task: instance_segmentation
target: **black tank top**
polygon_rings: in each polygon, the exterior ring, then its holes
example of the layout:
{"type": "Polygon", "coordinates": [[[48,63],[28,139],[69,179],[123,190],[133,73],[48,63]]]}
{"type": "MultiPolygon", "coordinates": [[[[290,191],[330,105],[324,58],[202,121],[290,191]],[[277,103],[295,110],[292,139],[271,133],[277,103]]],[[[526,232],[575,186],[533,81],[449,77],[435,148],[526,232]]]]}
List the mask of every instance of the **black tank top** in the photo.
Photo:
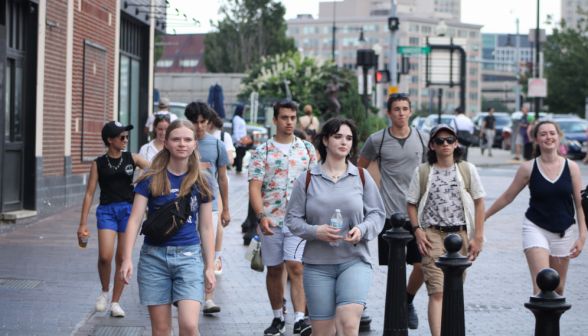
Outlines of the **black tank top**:
{"type": "Polygon", "coordinates": [[[105,205],[122,202],[133,203],[134,195],[133,179],[136,166],[131,153],[127,152],[121,152],[121,157],[116,159],[107,156],[106,154],[97,158],[96,161],[98,173],[98,181],[100,188],[100,205],[105,205]]]}
{"type": "Polygon", "coordinates": [[[573,194],[571,174],[569,169],[568,160],[564,159],[564,166],[558,179],[554,182],[547,180],[543,175],[539,169],[537,159],[534,160],[529,183],[530,197],[529,207],[525,215],[533,223],[542,228],[555,233],[561,233],[568,229],[575,221],[574,217],[575,213],[572,194],[573,194]]]}

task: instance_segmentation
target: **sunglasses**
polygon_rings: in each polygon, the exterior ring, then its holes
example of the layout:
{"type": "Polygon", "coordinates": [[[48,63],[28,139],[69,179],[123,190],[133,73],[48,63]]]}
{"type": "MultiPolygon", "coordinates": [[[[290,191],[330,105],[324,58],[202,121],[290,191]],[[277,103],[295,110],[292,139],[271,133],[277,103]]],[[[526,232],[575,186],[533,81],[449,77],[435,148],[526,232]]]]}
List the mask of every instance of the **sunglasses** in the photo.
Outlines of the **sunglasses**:
{"type": "Polygon", "coordinates": [[[286,98],[287,99],[283,99],[276,102],[275,107],[277,107],[283,105],[287,103],[292,103],[297,106],[297,102],[286,98]]]}
{"type": "Polygon", "coordinates": [[[434,139],[435,144],[439,145],[443,145],[446,140],[449,145],[454,144],[456,141],[457,140],[455,136],[451,136],[449,137],[439,137],[434,139]]]}
{"type": "Polygon", "coordinates": [[[121,141],[129,140],[129,135],[122,135],[119,137],[121,141]]]}
{"type": "Polygon", "coordinates": [[[157,114],[155,115],[156,119],[160,120],[164,119],[163,120],[169,121],[170,120],[170,116],[167,114],[157,114]]]}
{"type": "Polygon", "coordinates": [[[389,95],[389,98],[392,99],[405,98],[403,99],[409,98],[409,94],[405,93],[394,93],[389,95]]]}

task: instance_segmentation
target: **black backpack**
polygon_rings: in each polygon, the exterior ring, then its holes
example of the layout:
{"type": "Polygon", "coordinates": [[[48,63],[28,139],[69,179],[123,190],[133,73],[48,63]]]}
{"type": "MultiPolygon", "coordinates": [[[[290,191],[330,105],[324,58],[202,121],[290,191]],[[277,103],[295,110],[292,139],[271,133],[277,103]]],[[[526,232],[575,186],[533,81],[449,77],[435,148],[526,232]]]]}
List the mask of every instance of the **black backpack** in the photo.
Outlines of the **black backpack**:
{"type": "MultiPolygon", "coordinates": [[[[191,202],[192,192],[182,197],[179,197],[167,202],[151,215],[148,218],[143,224],[140,234],[142,235],[146,235],[153,244],[160,244],[164,243],[176,234],[183,226],[191,215],[191,202]]],[[[198,204],[202,203],[200,193],[193,185],[192,190],[196,191],[197,199],[198,204]]],[[[197,218],[193,218],[194,222],[197,218]]]]}

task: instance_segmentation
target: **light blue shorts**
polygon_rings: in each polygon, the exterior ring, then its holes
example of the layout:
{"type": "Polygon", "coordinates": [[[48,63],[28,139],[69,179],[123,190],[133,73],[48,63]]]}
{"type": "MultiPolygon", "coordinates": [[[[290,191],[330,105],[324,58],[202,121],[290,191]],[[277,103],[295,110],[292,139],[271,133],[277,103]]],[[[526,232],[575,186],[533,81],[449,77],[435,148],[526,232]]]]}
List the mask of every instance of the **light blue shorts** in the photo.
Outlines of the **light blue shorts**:
{"type": "Polygon", "coordinates": [[[147,306],[168,304],[183,300],[191,300],[203,302],[204,288],[204,267],[200,245],[158,247],[142,244],[137,274],[140,303],[147,306]]]}
{"type": "Polygon", "coordinates": [[[371,282],[371,265],[361,260],[357,259],[343,264],[329,265],[322,265],[304,264],[303,279],[303,283],[309,314],[311,320],[329,320],[335,318],[336,312],[336,307],[351,303],[356,303],[365,306],[371,282]]]}
{"type": "Polygon", "coordinates": [[[99,230],[103,229],[107,229],[122,233],[125,233],[127,225],[132,209],[133,204],[125,202],[121,202],[117,203],[113,203],[106,205],[99,205],[96,210],[97,223],[97,227],[99,230]]]}

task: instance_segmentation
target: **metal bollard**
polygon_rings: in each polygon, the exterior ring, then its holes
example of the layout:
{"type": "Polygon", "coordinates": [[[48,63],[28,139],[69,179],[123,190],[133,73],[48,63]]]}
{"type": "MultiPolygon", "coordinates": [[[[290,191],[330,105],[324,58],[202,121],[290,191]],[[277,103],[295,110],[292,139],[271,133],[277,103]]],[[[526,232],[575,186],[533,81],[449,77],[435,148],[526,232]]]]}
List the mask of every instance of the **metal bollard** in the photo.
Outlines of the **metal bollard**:
{"type": "Polygon", "coordinates": [[[258,223],[257,222],[257,217],[250,203],[249,204],[248,219],[249,225],[247,231],[247,233],[243,236],[244,244],[245,245],[249,245],[251,241],[254,237],[258,235],[257,232],[258,223]]]}
{"type": "Polygon", "coordinates": [[[408,335],[408,321],[406,285],[406,253],[405,249],[406,245],[413,237],[409,232],[401,227],[406,223],[404,214],[396,212],[392,214],[390,219],[393,227],[382,236],[389,244],[388,274],[387,283],[383,336],[404,336],[408,335]]]}
{"type": "Polygon", "coordinates": [[[250,225],[250,219],[252,214],[255,215],[250,202],[249,203],[248,210],[248,214],[246,219],[245,220],[241,225],[242,231],[242,233],[247,233],[248,230],[250,225]]]}
{"type": "Polygon", "coordinates": [[[445,237],[444,246],[448,252],[445,256],[440,256],[438,261],[434,264],[443,271],[444,276],[442,312],[441,332],[441,336],[465,336],[464,302],[463,289],[463,274],[466,269],[472,265],[466,256],[462,256],[459,252],[462,247],[463,242],[460,236],[456,234],[452,234],[445,237]]]}
{"type": "Polygon", "coordinates": [[[565,297],[560,296],[554,291],[560,285],[560,278],[558,272],[550,268],[546,268],[539,272],[536,279],[537,284],[541,291],[538,295],[530,298],[530,302],[523,304],[526,308],[532,311],[536,318],[535,331],[535,336],[560,336],[559,320],[562,314],[571,308],[571,304],[566,303],[565,297]]]}

